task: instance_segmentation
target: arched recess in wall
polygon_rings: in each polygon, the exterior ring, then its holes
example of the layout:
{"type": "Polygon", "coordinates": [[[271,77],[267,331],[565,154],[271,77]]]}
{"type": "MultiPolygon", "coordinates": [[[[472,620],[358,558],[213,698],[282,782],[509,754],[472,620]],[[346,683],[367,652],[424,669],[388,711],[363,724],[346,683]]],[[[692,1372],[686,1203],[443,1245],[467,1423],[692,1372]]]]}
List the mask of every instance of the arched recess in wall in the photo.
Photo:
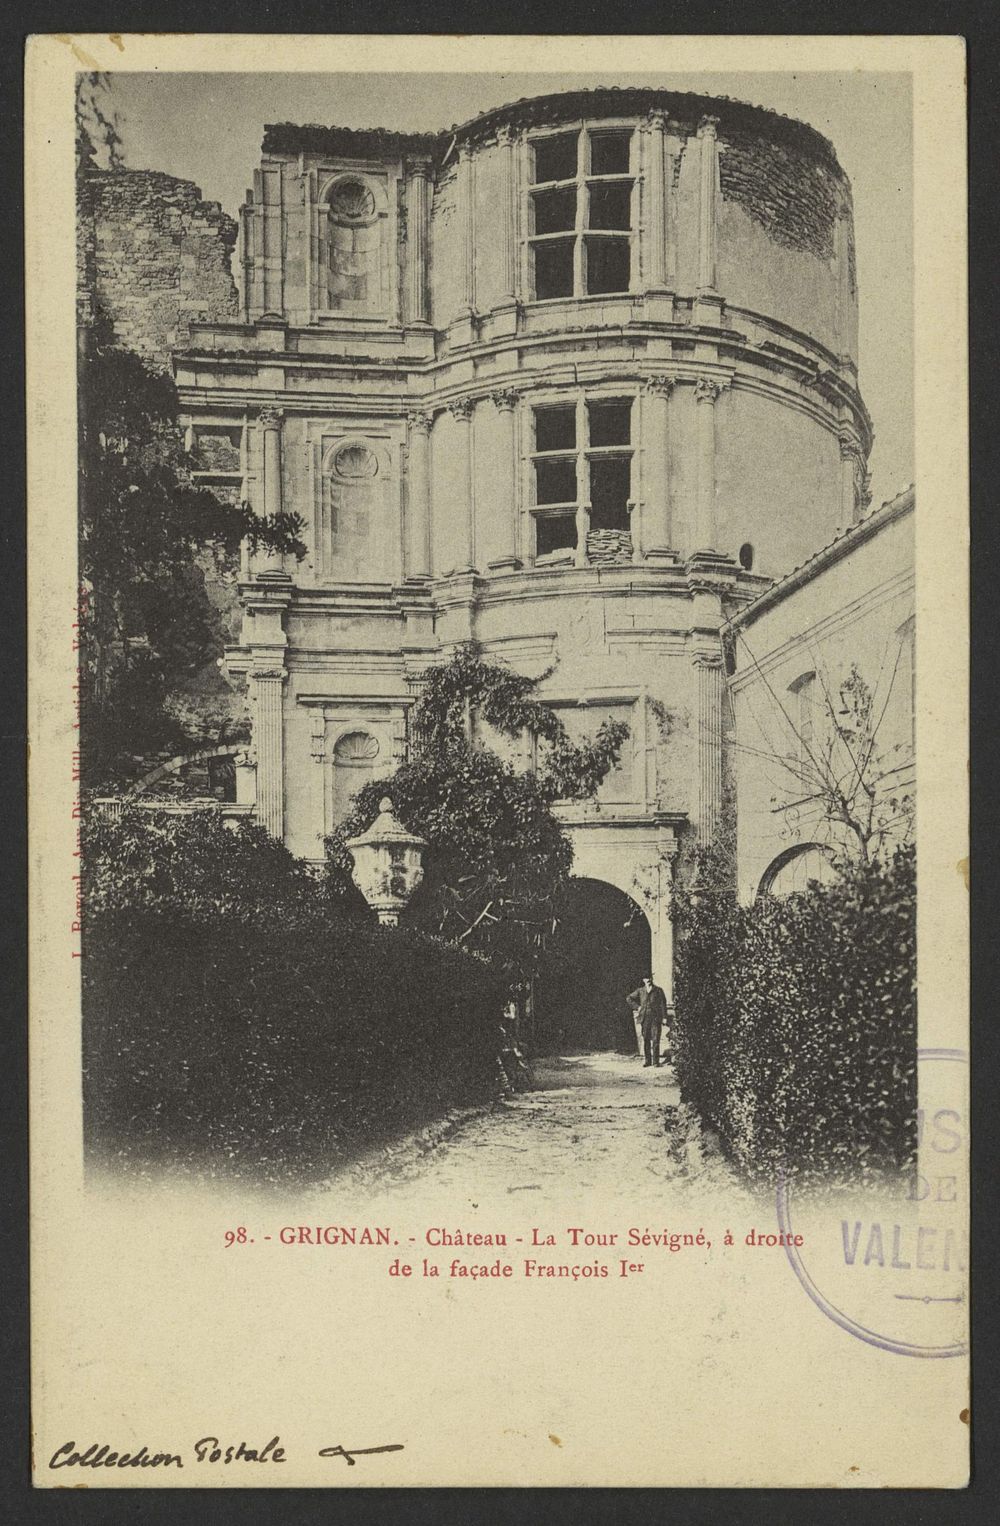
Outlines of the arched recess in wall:
{"type": "Polygon", "coordinates": [[[236,800],[236,783],[235,762],[237,755],[247,746],[246,741],[237,744],[221,745],[175,756],[152,769],[140,779],[131,793],[137,797],[147,791],[176,793],[179,798],[189,797],[200,798],[212,797],[224,802],[231,802],[236,800]]]}
{"type": "Polygon", "coordinates": [[[374,775],[381,749],[378,740],[370,733],[361,729],[354,729],[341,736],[333,746],[332,818],[334,826],[343,821],[351,810],[353,798],[374,775]]]}
{"type": "Polygon", "coordinates": [[[805,891],[811,881],[831,884],[837,877],[830,849],[821,844],[811,842],[796,845],[782,851],[768,866],[761,878],[757,893],[758,897],[769,896],[780,898],[805,891]]]}
{"type": "Polygon", "coordinates": [[[358,438],[340,440],[326,451],[323,464],[323,496],[319,554],[320,575],[323,580],[337,582],[392,582],[400,576],[400,531],[398,505],[394,500],[389,454],[379,442],[358,438]]]}
{"type": "Polygon", "coordinates": [[[355,316],[384,316],[388,309],[387,201],[384,183],[378,178],[351,171],[336,175],[323,188],[320,195],[320,212],[321,300],[328,310],[355,316]]]}

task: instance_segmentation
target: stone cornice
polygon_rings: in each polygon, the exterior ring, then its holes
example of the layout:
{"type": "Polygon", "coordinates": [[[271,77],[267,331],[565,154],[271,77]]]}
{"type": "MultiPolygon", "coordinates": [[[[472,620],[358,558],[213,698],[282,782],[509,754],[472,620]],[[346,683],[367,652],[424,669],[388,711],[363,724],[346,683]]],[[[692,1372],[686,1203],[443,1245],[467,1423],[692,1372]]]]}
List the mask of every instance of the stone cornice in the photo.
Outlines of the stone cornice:
{"type": "Polygon", "coordinates": [[[755,105],[724,97],[646,87],[611,87],[541,95],[494,108],[462,124],[433,133],[403,133],[381,128],[359,129],[311,124],[274,123],[265,125],[262,150],[265,155],[297,159],[300,155],[382,161],[424,154],[442,166],[453,145],[476,147],[497,141],[498,134],[605,118],[646,120],[652,112],[671,118],[671,128],[692,134],[706,118],[715,120],[720,137],[732,132],[753,134],[768,142],[790,147],[827,167],[847,184],[831,143],[808,124],[755,105]]]}

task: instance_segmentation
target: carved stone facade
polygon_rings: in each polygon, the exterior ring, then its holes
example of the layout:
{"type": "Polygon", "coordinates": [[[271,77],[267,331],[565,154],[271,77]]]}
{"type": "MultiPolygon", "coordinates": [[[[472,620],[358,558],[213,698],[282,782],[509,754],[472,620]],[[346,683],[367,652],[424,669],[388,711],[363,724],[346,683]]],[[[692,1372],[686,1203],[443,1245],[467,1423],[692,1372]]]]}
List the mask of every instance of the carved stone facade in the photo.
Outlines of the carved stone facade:
{"type": "Polygon", "coordinates": [[[560,807],[572,831],[579,873],[610,880],[640,903],[651,920],[656,977],[670,991],[669,865],[682,832],[709,838],[720,820],[721,626],[772,579],[800,563],[858,513],[872,428],[857,388],[850,189],[829,144],[806,126],[730,101],[649,91],[580,92],[519,103],[437,136],[271,126],[242,218],[243,295],[239,320],[196,325],[174,368],[193,439],[231,429],[239,442],[240,490],[259,511],[301,513],[309,552],[303,561],[247,558],[242,585],[244,627],[226,662],[237,679],[279,662],[288,679],[258,689],[258,815],[300,855],[316,859],[342,805],[348,773],[388,774],[404,755],[416,674],[470,638],[492,659],[546,677],[542,691],[580,735],[611,714],[630,723],[630,743],[595,804],[560,807]]]}

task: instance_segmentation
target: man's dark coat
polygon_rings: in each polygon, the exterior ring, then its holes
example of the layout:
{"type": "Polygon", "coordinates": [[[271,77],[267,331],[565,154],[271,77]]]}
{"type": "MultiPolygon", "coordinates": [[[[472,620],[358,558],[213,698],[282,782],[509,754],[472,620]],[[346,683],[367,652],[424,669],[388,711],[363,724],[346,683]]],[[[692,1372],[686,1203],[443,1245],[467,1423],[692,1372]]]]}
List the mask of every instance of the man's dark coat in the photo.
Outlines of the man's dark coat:
{"type": "Polygon", "coordinates": [[[655,1027],[661,1027],[667,1020],[667,1005],[665,994],[661,988],[653,984],[648,990],[642,985],[628,996],[627,1000],[632,1005],[644,1036],[655,1027]]]}

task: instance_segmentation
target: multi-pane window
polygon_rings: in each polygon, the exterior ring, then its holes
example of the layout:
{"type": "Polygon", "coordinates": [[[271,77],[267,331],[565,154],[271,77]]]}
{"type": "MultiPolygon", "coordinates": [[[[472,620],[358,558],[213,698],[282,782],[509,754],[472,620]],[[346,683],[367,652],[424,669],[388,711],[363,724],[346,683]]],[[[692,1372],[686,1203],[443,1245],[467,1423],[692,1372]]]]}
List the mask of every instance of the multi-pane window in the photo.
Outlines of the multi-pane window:
{"type": "Polygon", "coordinates": [[[231,503],[239,503],[244,495],[241,445],[243,429],[241,424],[226,425],[199,425],[192,430],[190,447],[194,462],[193,477],[198,485],[210,488],[217,496],[231,503]]]}
{"type": "Polygon", "coordinates": [[[531,143],[530,240],[534,296],[537,300],[629,291],[630,284],[634,177],[631,170],[631,130],[588,129],[536,137],[531,143]]]}
{"type": "Polygon", "coordinates": [[[581,524],[587,534],[602,531],[628,535],[631,492],[631,399],[584,399],[537,407],[533,410],[534,434],[533,444],[535,560],[565,551],[577,551],[581,524]]]}

